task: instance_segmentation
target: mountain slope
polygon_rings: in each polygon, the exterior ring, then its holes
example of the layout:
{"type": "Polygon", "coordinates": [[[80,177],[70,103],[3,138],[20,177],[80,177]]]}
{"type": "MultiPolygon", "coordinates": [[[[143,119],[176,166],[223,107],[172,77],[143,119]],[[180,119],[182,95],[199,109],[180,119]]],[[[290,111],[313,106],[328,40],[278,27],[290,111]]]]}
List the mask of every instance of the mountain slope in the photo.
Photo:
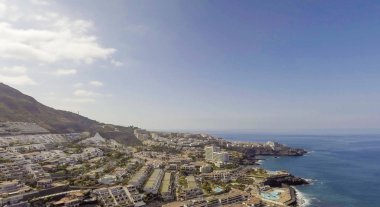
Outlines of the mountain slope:
{"type": "Polygon", "coordinates": [[[24,94],[17,90],[2,83],[0,83],[0,122],[9,121],[32,122],[36,123],[42,127],[47,129],[53,133],[58,133],[79,132],[88,131],[92,133],[98,132],[109,136],[105,138],[115,138],[110,130],[114,130],[116,128],[120,131],[117,136],[118,141],[128,144],[138,144],[138,141],[133,133],[133,127],[123,127],[110,125],[111,127],[104,127],[104,125],[96,121],[71,112],[53,109],[40,103],[33,98],[24,94]]]}

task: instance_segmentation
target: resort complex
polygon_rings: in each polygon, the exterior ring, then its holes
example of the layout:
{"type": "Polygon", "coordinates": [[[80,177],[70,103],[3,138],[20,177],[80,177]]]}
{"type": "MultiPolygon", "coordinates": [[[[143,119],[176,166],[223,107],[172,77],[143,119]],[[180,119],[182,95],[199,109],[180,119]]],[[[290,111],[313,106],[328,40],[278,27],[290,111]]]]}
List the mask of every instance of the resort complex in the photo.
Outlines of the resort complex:
{"type": "Polygon", "coordinates": [[[295,192],[290,185],[307,183],[283,171],[270,171],[260,168],[251,152],[260,151],[280,156],[287,153],[292,156],[296,152],[303,152],[299,149],[294,149],[274,142],[264,143],[252,143],[232,142],[205,134],[174,133],[164,132],[152,132],[136,128],[134,132],[135,137],[141,141],[141,145],[126,145],[103,136],[99,133],[92,134],[87,132],[79,133],[53,134],[33,123],[7,123],[2,125],[1,130],[6,131],[11,127],[15,128],[20,127],[15,134],[7,134],[0,137],[0,206],[14,207],[45,206],[164,206],[180,207],[201,206],[209,207],[220,206],[294,206],[297,202],[295,192]]]}

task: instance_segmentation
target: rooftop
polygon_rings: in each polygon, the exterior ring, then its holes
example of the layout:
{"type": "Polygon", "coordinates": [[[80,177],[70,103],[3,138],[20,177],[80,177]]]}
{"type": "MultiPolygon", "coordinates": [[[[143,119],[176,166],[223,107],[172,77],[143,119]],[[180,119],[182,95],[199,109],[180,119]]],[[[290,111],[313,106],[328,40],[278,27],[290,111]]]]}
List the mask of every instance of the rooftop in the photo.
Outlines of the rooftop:
{"type": "Polygon", "coordinates": [[[187,184],[187,188],[189,189],[193,189],[198,187],[194,176],[187,176],[186,178],[187,184]]]}
{"type": "Polygon", "coordinates": [[[160,192],[162,193],[166,193],[169,192],[170,188],[171,173],[167,172],[166,172],[163,179],[160,192]]]}
{"type": "Polygon", "coordinates": [[[149,178],[144,187],[147,188],[153,188],[154,186],[157,182],[159,176],[162,171],[162,169],[154,169],[153,173],[152,174],[149,178]]]}

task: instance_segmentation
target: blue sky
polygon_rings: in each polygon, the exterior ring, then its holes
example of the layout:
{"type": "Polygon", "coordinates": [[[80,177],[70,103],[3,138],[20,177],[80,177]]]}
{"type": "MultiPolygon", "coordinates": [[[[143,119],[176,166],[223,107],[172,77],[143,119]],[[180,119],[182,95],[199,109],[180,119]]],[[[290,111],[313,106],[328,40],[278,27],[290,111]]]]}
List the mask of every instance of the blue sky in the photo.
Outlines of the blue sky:
{"type": "Polygon", "coordinates": [[[357,130],[363,132],[380,131],[380,80],[380,40],[380,3],[376,1],[227,1],[173,1],[165,0],[161,1],[39,0],[20,1],[0,0],[0,40],[5,46],[0,46],[0,81],[7,83],[35,97],[40,101],[56,108],[77,112],[103,122],[126,125],[136,125],[143,128],[177,130],[239,130],[263,132],[308,132],[318,130],[349,132],[357,130]]]}

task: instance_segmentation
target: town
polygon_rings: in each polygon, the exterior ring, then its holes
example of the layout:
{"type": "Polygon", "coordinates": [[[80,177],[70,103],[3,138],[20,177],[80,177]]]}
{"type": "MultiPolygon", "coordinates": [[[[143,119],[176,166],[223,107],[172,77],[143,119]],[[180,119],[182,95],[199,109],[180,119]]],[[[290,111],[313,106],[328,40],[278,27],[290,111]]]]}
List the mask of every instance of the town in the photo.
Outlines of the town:
{"type": "Polygon", "coordinates": [[[297,206],[296,192],[292,185],[308,184],[306,180],[294,176],[285,171],[270,171],[259,167],[256,155],[293,156],[303,155],[307,151],[291,148],[275,142],[255,143],[229,141],[206,134],[178,133],[149,131],[138,128],[134,129],[134,134],[142,144],[129,146],[108,138],[96,133],[92,134],[88,132],[76,133],[54,134],[33,123],[15,122],[5,122],[0,124],[0,206],[15,207],[44,206],[103,206],[110,207],[114,206],[137,207],[147,206],[184,207],[248,206],[253,207],[276,206],[297,206]]]}

